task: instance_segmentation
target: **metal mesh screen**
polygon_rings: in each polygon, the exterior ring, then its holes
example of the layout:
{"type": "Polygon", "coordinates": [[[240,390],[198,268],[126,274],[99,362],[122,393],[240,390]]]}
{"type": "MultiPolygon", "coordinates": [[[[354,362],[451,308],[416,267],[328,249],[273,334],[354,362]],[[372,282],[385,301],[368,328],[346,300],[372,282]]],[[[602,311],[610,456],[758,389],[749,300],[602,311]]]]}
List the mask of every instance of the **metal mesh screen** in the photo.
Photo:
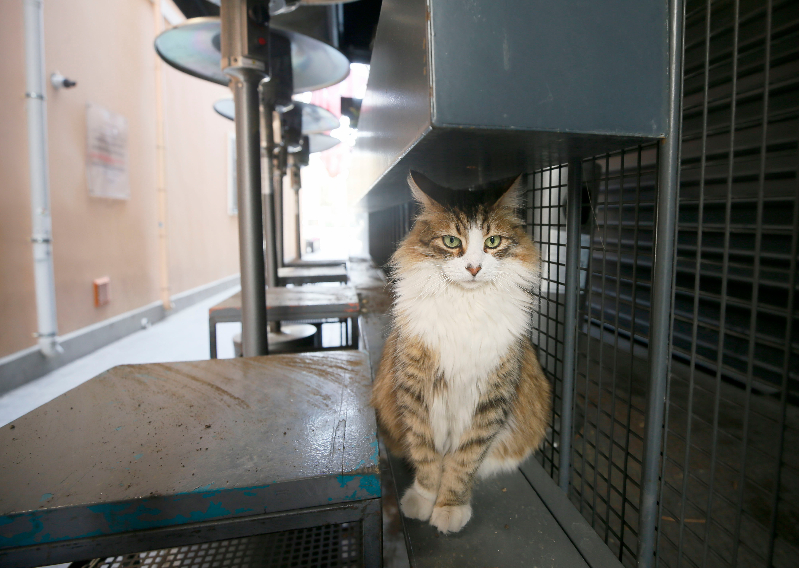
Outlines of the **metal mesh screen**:
{"type": "MultiPolygon", "coordinates": [[[[570,499],[625,564],[634,565],[636,553],[646,386],[646,346],[648,342],[648,309],[657,172],[657,148],[653,146],[636,148],[583,161],[583,174],[580,257],[580,286],[574,407],[570,499]]],[[[528,230],[542,252],[542,281],[540,311],[533,320],[541,364],[556,386],[551,433],[537,459],[557,480],[562,378],[564,317],[566,165],[535,172],[528,200],[528,230]]]]}
{"type": "Polygon", "coordinates": [[[799,415],[796,408],[799,361],[796,273],[799,209],[797,174],[799,127],[799,3],[786,1],[745,1],[687,2],[683,113],[682,183],[679,216],[673,339],[674,356],[685,364],[672,367],[661,494],[661,518],[658,554],[662,566],[795,566],[799,555],[799,494],[799,463],[790,444],[799,437],[799,415]]]}
{"type": "Polygon", "coordinates": [[[553,383],[553,399],[551,425],[539,456],[541,463],[552,477],[556,478],[559,464],[559,440],[562,399],[562,385],[564,349],[563,342],[564,326],[563,319],[564,309],[565,249],[566,237],[565,214],[562,206],[566,198],[567,169],[563,166],[554,166],[528,176],[524,215],[528,229],[541,254],[542,272],[540,287],[536,292],[537,312],[533,317],[534,340],[537,346],[540,363],[553,383]]]}
{"type": "MultiPolygon", "coordinates": [[[[799,484],[799,465],[789,445],[799,438],[799,413],[796,408],[799,361],[796,264],[799,235],[799,143],[799,4],[792,2],[687,2],[685,46],[682,165],[673,312],[672,364],[662,460],[657,557],[661,566],[794,566],[799,552],[799,484]]],[[[647,367],[657,153],[651,146],[584,160],[584,183],[591,212],[582,236],[590,235],[587,287],[580,291],[570,498],[625,565],[636,564],[647,367]]],[[[551,246],[547,236],[552,217],[542,184],[532,183],[530,232],[543,251],[551,246]]],[[[559,385],[558,367],[544,364],[559,347],[560,329],[546,318],[536,321],[543,366],[559,385]]],[[[555,429],[538,459],[557,478],[558,408],[552,418],[555,429]]],[[[550,261],[544,253],[544,274],[550,261]]]]}
{"type": "Polygon", "coordinates": [[[355,568],[362,566],[361,535],[361,524],[356,522],[337,525],[327,525],[242,538],[139,553],[116,557],[94,560],[84,566],[90,568],[262,568],[355,568]]]}

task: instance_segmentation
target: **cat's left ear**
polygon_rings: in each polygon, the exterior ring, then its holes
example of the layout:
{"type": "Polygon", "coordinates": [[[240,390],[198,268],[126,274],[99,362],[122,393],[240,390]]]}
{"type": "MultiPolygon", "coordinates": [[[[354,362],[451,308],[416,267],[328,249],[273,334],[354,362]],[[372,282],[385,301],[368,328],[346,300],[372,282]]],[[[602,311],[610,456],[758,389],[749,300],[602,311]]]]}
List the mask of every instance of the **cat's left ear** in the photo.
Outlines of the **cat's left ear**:
{"type": "Polygon", "coordinates": [[[494,207],[502,208],[506,208],[514,210],[518,209],[521,205],[521,201],[523,190],[523,180],[524,174],[520,174],[517,178],[514,179],[510,185],[496,202],[494,207]]]}

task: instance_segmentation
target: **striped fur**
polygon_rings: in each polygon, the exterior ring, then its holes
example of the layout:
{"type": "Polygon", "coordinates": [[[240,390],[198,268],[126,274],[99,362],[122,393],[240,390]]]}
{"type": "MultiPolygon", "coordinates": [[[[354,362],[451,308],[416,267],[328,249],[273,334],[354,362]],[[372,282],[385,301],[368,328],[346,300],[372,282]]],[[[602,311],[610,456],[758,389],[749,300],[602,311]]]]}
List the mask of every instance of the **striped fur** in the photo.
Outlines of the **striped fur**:
{"type": "Polygon", "coordinates": [[[406,457],[415,470],[415,481],[400,501],[404,515],[429,522],[443,533],[459,531],[471,517],[471,490],[475,477],[511,470],[538,448],[545,435],[550,406],[550,386],[541,369],[529,337],[533,305],[531,292],[539,283],[539,255],[515,213],[517,185],[508,180],[502,188],[493,183],[487,191],[446,190],[413,172],[408,182],[423,208],[412,229],[393,256],[395,297],[392,328],[386,342],[373,389],[372,401],[385,442],[392,452],[406,457]],[[459,246],[451,248],[444,244],[444,235],[460,238],[459,246]],[[484,240],[491,236],[500,236],[500,245],[490,250],[484,240]]]}

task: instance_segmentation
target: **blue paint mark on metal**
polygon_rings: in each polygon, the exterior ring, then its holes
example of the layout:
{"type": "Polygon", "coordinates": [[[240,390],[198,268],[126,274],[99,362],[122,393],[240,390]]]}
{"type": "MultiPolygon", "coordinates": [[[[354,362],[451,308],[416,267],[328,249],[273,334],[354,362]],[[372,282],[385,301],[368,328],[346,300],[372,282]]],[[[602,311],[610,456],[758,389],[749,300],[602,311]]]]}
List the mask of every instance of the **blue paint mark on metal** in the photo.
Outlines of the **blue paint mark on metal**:
{"type": "Polygon", "coordinates": [[[354,500],[358,499],[357,495],[358,491],[356,490],[350,495],[346,495],[344,496],[344,500],[354,500]]]}
{"type": "Polygon", "coordinates": [[[141,453],[137,454],[134,457],[135,460],[138,460],[144,455],[141,453]]]}
{"type": "Polygon", "coordinates": [[[371,459],[376,463],[378,462],[379,456],[379,449],[378,440],[375,432],[375,438],[373,442],[369,444],[373,447],[373,451],[371,459]]]}
{"type": "Polygon", "coordinates": [[[234,511],[235,514],[239,514],[252,511],[254,510],[251,508],[239,508],[234,511]]]}
{"type": "MultiPolygon", "coordinates": [[[[380,482],[378,477],[374,475],[365,475],[361,476],[351,475],[339,475],[337,478],[341,488],[347,487],[350,482],[356,479],[359,479],[359,489],[363,490],[371,496],[379,496],[381,492],[380,482]]],[[[345,499],[355,499],[354,493],[352,497],[345,497],[345,499]]]]}
{"type": "Polygon", "coordinates": [[[122,429],[123,427],[124,426],[120,426],[116,428],[115,427],[115,431],[118,431],[122,429]]]}
{"type": "Polygon", "coordinates": [[[370,475],[361,477],[359,488],[365,490],[369,494],[376,497],[381,495],[381,486],[380,481],[378,477],[374,475],[370,475]]]}
{"type": "Polygon", "coordinates": [[[45,493],[41,496],[40,501],[41,502],[43,502],[48,500],[53,497],[53,494],[51,493],[45,493]]]}

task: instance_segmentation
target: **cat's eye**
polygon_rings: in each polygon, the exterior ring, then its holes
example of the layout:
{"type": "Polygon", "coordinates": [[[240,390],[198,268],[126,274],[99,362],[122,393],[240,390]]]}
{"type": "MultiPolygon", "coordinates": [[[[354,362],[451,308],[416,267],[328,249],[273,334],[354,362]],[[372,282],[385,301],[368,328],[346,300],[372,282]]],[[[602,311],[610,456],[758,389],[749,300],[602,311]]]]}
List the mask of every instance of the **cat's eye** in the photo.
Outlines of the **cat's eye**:
{"type": "Polygon", "coordinates": [[[485,247],[491,249],[497,248],[501,242],[501,236],[489,236],[484,242],[485,247]]]}
{"type": "Polygon", "coordinates": [[[460,246],[461,240],[457,237],[451,235],[447,235],[442,238],[445,246],[449,248],[456,248],[460,246]]]}

